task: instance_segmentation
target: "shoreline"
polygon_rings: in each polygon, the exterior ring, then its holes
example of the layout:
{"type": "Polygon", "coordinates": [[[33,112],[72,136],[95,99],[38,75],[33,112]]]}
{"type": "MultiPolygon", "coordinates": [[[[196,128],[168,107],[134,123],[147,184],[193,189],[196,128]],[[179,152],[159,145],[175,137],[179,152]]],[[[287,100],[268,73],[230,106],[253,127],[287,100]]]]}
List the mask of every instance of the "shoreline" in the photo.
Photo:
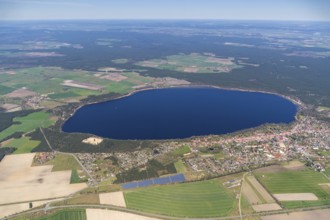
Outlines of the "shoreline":
{"type": "MultiPolygon", "coordinates": [[[[244,92],[259,93],[273,95],[283,98],[289,101],[297,107],[297,111],[294,117],[296,119],[288,124],[288,126],[293,123],[297,122],[298,118],[297,117],[300,111],[305,108],[305,104],[295,97],[295,99],[291,97],[281,94],[274,92],[272,92],[261,90],[246,89],[229,87],[224,87],[209,85],[189,84],[191,85],[180,85],[163,87],[151,88],[134,89],[134,90],[126,94],[124,94],[118,97],[103,101],[97,101],[79,105],[73,112],[69,114],[69,117],[64,119],[60,126],[60,132],[65,132],[62,128],[65,123],[81,108],[90,105],[103,103],[120,99],[125,98],[140,92],[152,90],[166,89],[175,88],[211,88],[229,91],[235,91],[244,92]]],[[[252,128],[253,129],[255,129],[264,125],[261,125],[254,128],[252,128]]],[[[241,132],[242,131],[251,129],[249,128],[250,129],[246,129],[239,131],[241,132]]],[[[98,135],[90,134],[96,136],[98,135]]],[[[210,135],[205,135],[208,136],[210,135]]],[[[193,137],[188,137],[191,138],[193,137]]],[[[188,138],[183,138],[186,139],[188,138]]]]}
{"type": "MultiPolygon", "coordinates": [[[[134,90],[126,94],[124,94],[118,97],[104,101],[97,102],[91,102],[83,105],[79,105],[70,115],[72,116],[76,111],[85,106],[102,103],[120,99],[133,95],[136,93],[145,91],[162,89],[177,88],[211,88],[225,90],[230,91],[251,92],[267,94],[274,95],[284,98],[296,105],[299,109],[305,107],[305,105],[302,101],[293,99],[292,97],[288,96],[275,92],[271,92],[262,90],[246,89],[230,87],[224,87],[209,85],[189,84],[191,85],[184,85],[172,86],[164,87],[150,88],[146,88],[134,90]]],[[[297,114],[299,111],[298,109],[297,114]]]]}

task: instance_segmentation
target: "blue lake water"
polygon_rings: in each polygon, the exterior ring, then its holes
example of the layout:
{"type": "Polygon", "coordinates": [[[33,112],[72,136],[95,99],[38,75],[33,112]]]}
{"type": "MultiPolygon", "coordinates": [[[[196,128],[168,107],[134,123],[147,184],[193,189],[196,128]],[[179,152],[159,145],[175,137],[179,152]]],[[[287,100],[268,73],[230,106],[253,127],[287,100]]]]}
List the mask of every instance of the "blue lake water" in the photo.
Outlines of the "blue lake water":
{"type": "Polygon", "coordinates": [[[177,88],[159,89],[142,91],[126,97],[106,102],[88,105],[85,106],[76,111],[74,115],[65,122],[62,128],[64,132],[77,132],[94,134],[103,137],[115,139],[136,139],[140,140],[147,139],[172,139],[214,134],[224,134],[259,126],[266,123],[289,123],[294,121],[297,110],[297,107],[290,101],[279,96],[256,92],[249,92],[226,90],[206,87],[202,88],[194,88],[177,88]]]}

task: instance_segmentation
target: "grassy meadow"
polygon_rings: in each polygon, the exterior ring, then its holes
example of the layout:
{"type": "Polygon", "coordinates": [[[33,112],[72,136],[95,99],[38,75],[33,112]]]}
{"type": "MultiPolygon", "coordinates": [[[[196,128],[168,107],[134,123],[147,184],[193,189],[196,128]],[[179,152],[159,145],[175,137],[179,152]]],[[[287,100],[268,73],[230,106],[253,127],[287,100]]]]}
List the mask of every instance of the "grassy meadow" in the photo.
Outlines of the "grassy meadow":
{"type": "Polygon", "coordinates": [[[81,168],[80,166],[73,156],[66,154],[59,153],[55,155],[55,158],[47,162],[45,165],[53,165],[53,169],[52,170],[53,172],[57,171],[74,170],[81,170],[81,168]]]}
{"type": "Polygon", "coordinates": [[[185,146],[187,145],[183,146],[179,148],[174,150],[172,153],[174,156],[182,156],[187,153],[190,153],[191,151],[189,147],[190,146],[185,146]]]}
{"type": "Polygon", "coordinates": [[[124,192],[126,203],[128,208],[139,210],[145,212],[155,213],[160,214],[173,216],[201,218],[202,217],[209,217],[224,216],[230,214],[234,209],[236,205],[235,200],[235,196],[226,188],[222,184],[219,180],[209,180],[197,182],[149,187],[147,188],[141,188],[124,192]]]}
{"type": "Polygon", "coordinates": [[[187,169],[182,160],[178,160],[178,161],[174,163],[174,165],[178,173],[183,173],[187,171],[187,169]]]}
{"type": "Polygon", "coordinates": [[[40,141],[33,140],[29,140],[31,139],[27,137],[21,137],[23,138],[15,139],[11,140],[10,142],[5,145],[5,147],[13,147],[18,149],[14,152],[14,154],[18,154],[29,153],[36,147],[40,144],[40,141]]]}
{"type": "Polygon", "coordinates": [[[233,69],[240,68],[242,67],[236,64],[229,58],[224,58],[220,59],[209,55],[205,55],[196,53],[190,54],[183,54],[168,56],[164,59],[153,59],[136,63],[136,65],[150,67],[159,69],[164,70],[169,70],[188,73],[216,73],[229,72],[233,69]]]}
{"type": "Polygon", "coordinates": [[[7,75],[3,74],[0,80],[1,90],[4,94],[23,87],[40,94],[49,94],[49,97],[53,99],[64,99],[84,95],[95,95],[99,94],[99,91],[94,91],[86,89],[82,89],[61,85],[66,80],[70,80],[103,86],[105,92],[110,92],[125,93],[132,90],[132,86],[151,81],[151,79],[129,72],[121,72],[124,76],[128,77],[127,79],[119,82],[115,82],[110,80],[106,80],[96,76],[95,72],[91,72],[78,70],[66,70],[54,67],[36,67],[32,68],[18,69],[14,75],[7,75]]]}
{"type": "Polygon", "coordinates": [[[330,204],[330,191],[329,187],[320,185],[324,183],[330,183],[328,179],[320,173],[312,170],[302,170],[300,171],[288,171],[273,173],[264,173],[256,174],[256,176],[259,180],[272,194],[285,193],[314,193],[318,197],[319,201],[299,201],[281,202],[282,205],[287,208],[296,208],[312,206],[330,204]]]}

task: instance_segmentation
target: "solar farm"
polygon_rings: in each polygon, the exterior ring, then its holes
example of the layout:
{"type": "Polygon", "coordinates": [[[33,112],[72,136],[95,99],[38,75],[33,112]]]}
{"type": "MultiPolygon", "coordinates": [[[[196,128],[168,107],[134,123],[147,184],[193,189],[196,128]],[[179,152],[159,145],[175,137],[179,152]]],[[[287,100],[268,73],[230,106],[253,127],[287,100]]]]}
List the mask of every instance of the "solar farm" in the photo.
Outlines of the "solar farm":
{"type": "Polygon", "coordinates": [[[125,189],[129,189],[136,188],[145,187],[153,185],[163,185],[173,183],[180,183],[185,181],[185,178],[183,174],[179,174],[175,175],[163,177],[162,177],[146,180],[131,182],[123,184],[122,183],[122,188],[125,189]]]}
{"type": "Polygon", "coordinates": [[[174,216],[187,217],[193,217],[197,218],[202,217],[215,217],[229,215],[236,207],[235,195],[222,184],[220,180],[214,179],[216,180],[210,180],[197,182],[176,184],[152,186],[145,188],[141,188],[131,189],[124,192],[125,199],[127,208],[133,209],[145,212],[174,216]]]}

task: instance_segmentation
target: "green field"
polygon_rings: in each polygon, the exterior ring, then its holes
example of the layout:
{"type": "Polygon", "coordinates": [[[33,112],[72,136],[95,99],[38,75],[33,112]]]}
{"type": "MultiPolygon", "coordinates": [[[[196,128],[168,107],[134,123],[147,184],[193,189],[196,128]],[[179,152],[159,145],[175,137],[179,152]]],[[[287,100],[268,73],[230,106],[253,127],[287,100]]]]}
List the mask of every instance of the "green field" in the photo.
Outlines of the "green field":
{"type": "Polygon", "coordinates": [[[84,210],[63,210],[56,212],[56,213],[49,216],[42,217],[38,218],[34,218],[34,220],[87,220],[86,213],[86,211],[84,210]]]}
{"type": "Polygon", "coordinates": [[[131,92],[134,86],[141,85],[148,82],[152,82],[154,79],[150,77],[145,77],[133,72],[119,72],[127,78],[119,82],[109,80],[101,78],[108,73],[102,72],[92,72],[80,70],[67,70],[56,67],[35,67],[31,68],[16,69],[14,74],[1,74],[0,81],[0,103],[16,103],[21,104],[24,97],[7,97],[1,96],[15,90],[24,87],[30,91],[34,92],[38,95],[47,95],[47,99],[42,100],[39,104],[40,107],[44,107],[50,109],[56,106],[65,104],[65,102],[79,101],[84,98],[111,93],[125,94],[131,92]],[[101,86],[103,90],[94,90],[63,85],[62,84],[67,80],[71,80],[82,83],[88,83],[97,86],[101,86]]]}
{"type": "Polygon", "coordinates": [[[320,155],[325,156],[330,156],[330,151],[323,151],[319,152],[320,155]]]}
{"type": "Polygon", "coordinates": [[[11,140],[10,142],[5,145],[5,147],[13,147],[18,149],[13,153],[16,154],[29,153],[36,147],[40,144],[40,141],[33,140],[29,140],[31,139],[27,137],[21,137],[23,138],[15,139],[11,140]]]}
{"type": "Polygon", "coordinates": [[[55,155],[55,158],[47,162],[46,165],[53,165],[53,167],[52,171],[56,171],[73,170],[81,170],[81,168],[80,166],[73,156],[66,154],[59,153],[55,155]]]}
{"type": "Polygon", "coordinates": [[[128,62],[128,59],[123,59],[125,58],[121,59],[117,59],[111,61],[114,63],[119,64],[124,64],[128,62]]]}
{"type": "Polygon", "coordinates": [[[43,127],[43,128],[51,126],[53,122],[50,118],[50,114],[45,112],[40,111],[42,112],[38,112],[32,113],[24,117],[18,117],[13,119],[15,120],[12,120],[18,124],[14,124],[1,132],[0,133],[0,141],[16,132],[23,132],[23,133],[27,132],[32,131],[37,128],[43,127]]]}
{"type": "Polygon", "coordinates": [[[314,193],[321,201],[301,202],[285,202],[281,203],[288,208],[293,208],[302,207],[320,204],[325,203],[329,203],[326,201],[330,200],[330,190],[326,188],[318,185],[324,183],[329,183],[329,180],[320,173],[312,170],[305,170],[301,171],[288,171],[273,173],[266,173],[256,174],[256,176],[270,192],[274,194],[279,193],[314,193]]]}
{"type": "Polygon", "coordinates": [[[167,56],[166,59],[156,59],[148,60],[136,63],[136,65],[147,67],[155,68],[165,70],[169,70],[181,72],[194,73],[216,73],[229,72],[234,69],[243,67],[236,64],[232,58],[217,58],[214,56],[195,53],[189,54],[183,54],[167,56]]]}
{"type": "Polygon", "coordinates": [[[6,86],[0,85],[0,95],[3,95],[11,92],[15,89],[6,86]]]}
{"type": "Polygon", "coordinates": [[[330,205],[330,199],[325,199],[327,200],[311,201],[295,201],[281,202],[281,203],[285,208],[290,209],[303,208],[308,207],[319,206],[330,205]]]}
{"type": "Polygon", "coordinates": [[[325,169],[325,173],[324,171],[325,175],[327,175],[329,178],[330,176],[330,164],[327,164],[327,167],[325,169]]]}
{"type": "Polygon", "coordinates": [[[70,183],[71,184],[77,183],[81,183],[82,182],[80,178],[76,169],[73,169],[71,174],[70,183]]]}
{"type": "Polygon", "coordinates": [[[173,216],[188,217],[208,217],[225,216],[230,214],[236,206],[235,197],[230,191],[225,188],[219,180],[207,180],[207,181],[159,186],[152,186],[152,187],[136,189],[131,191],[126,191],[124,194],[127,206],[129,208],[147,212],[173,216]]]}
{"type": "Polygon", "coordinates": [[[49,95],[48,97],[52,99],[65,99],[67,98],[78,97],[79,95],[71,91],[63,93],[57,93],[49,95]]]}
{"type": "Polygon", "coordinates": [[[132,86],[137,85],[144,81],[150,81],[149,77],[144,77],[137,74],[133,74],[130,72],[123,72],[122,74],[128,77],[128,79],[118,82],[103,79],[95,76],[95,72],[69,70],[53,67],[36,67],[32,68],[18,69],[14,75],[2,74],[0,80],[0,95],[8,93],[15,89],[18,89],[24,87],[37,93],[42,94],[50,93],[49,97],[53,99],[58,99],[69,98],[79,96],[97,95],[101,92],[85,89],[80,89],[62,85],[65,80],[71,80],[103,86],[104,88],[104,92],[108,92],[125,93],[132,90],[132,86]],[[136,84],[129,81],[133,75],[138,81],[135,80],[136,84]]]}
{"type": "Polygon", "coordinates": [[[321,183],[329,183],[329,180],[324,177],[321,173],[310,170],[304,171],[288,171],[284,172],[272,173],[257,174],[258,179],[264,184],[271,193],[303,193],[308,192],[313,193],[320,199],[330,199],[330,192],[325,190],[318,185],[321,183]]]}
{"type": "Polygon", "coordinates": [[[187,169],[182,160],[178,160],[178,161],[174,163],[174,165],[178,173],[183,173],[187,171],[187,169]]]}
{"type": "Polygon", "coordinates": [[[174,150],[172,153],[174,156],[182,156],[187,153],[190,153],[191,151],[189,147],[189,146],[186,145],[184,146],[174,150]]]}

